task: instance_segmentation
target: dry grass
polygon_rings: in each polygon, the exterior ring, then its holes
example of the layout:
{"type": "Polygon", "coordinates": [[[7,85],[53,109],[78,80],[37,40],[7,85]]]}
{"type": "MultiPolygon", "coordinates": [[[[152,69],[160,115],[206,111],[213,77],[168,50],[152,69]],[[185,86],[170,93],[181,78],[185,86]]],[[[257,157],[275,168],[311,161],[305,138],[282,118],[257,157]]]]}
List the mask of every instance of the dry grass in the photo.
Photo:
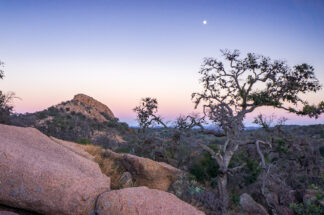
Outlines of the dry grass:
{"type": "Polygon", "coordinates": [[[105,156],[105,151],[106,150],[101,147],[92,145],[85,145],[87,146],[83,146],[86,151],[93,156],[94,156],[94,161],[98,163],[100,168],[103,173],[111,178],[111,188],[114,189],[120,189],[121,187],[120,183],[120,179],[122,175],[126,170],[120,162],[122,162],[121,161],[105,156]]]}

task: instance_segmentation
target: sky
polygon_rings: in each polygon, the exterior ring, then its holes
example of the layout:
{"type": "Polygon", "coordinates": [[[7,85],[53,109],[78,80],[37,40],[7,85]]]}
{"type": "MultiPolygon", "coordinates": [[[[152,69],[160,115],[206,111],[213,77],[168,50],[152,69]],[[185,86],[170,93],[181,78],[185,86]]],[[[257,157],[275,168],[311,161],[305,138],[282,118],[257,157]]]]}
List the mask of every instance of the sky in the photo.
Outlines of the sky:
{"type": "MultiPolygon", "coordinates": [[[[194,106],[191,100],[191,94],[200,90],[198,71],[205,57],[220,57],[220,49],[238,49],[243,53],[252,52],[276,59],[286,60],[290,66],[306,62],[314,66],[316,76],[324,84],[324,1],[320,0],[184,0],[138,1],[130,0],[90,0],[86,1],[58,0],[0,0],[0,60],[4,62],[5,79],[0,82],[0,89],[4,91],[14,91],[21,99],[14,102],[16,112],[20,113],[40,111],[58,103],[72,99],[75,94],[82,93],[89,95],[107,105],[121,121],[134,124],[135,114],[131,111],[139,102],[141,98],[149,96],[157,98],[159,102],[159,113],[167,120],[171,120],[180,114],[186,114],[194,111],[194,106]]],[[[324,116],[317,120],[296,116],[268,108],[257,110],[247,118],[246,123],[250,125],[254,115],[262,112],[289,117],[288,124],[305,124],[324,123],[324,116]]],[[[317,93],[305,96],[312,104],[324,99],[324,90],[317,93]]]]}

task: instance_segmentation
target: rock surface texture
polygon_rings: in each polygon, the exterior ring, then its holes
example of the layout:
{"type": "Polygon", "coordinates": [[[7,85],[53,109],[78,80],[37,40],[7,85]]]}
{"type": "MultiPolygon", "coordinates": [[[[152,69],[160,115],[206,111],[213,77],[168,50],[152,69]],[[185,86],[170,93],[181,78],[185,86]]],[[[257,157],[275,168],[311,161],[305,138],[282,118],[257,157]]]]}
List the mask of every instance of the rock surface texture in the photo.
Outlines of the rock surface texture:
{"type": "Polygon", "coordinates": [[[203,215],[204,213],[198,210],[192,206],[180,200],[172,194],[158,190],[153,189],[149,189],[145,187],[134,187],[132,188],[127,188],[119,190],[116,190],[105,193],[102,194],[98,199],[96,211],[98,215],[203,215]]]}
{"type": "Polygon", "coordinates": [[[105,105],[91,97],[84,94],[78,94],[74,96],[73,100],[76,101],[77,101],[85,105],[93,108],[97,110],[98,112],[106,114],[106,115],[112,119],[116,118],[115,117],[112,111],[105,105]]]}
{"type": "MultiPolygon", "coordinates": [[[[60,109],[66,112],[71,114],[80,113],[86,117],[89,118],[94,119],[99,122],[105,122],[116,119],[113,113],[107,106],[91,97],[83,94],[76,94],[73,99],[54,106],[55,108],[60,109]]],[[[51,118],[47,118],[49,119],[44,119],[44,123],[46,123],[46,120],[51,120],[51,118]]]]}
{"type": "Polygon", "coordinates": [[[132,176],[134,180],[134,186],[146,186],[152,189],[157,189],[167,191],[170,186],[182,173],[182,171],[167,164],[162,162],[157,162],[150,159],[144,158],[129,154],[119,154],[109,150],[104,153],[104,157],[105,157],[111,160],[116,163],[120,163],[132,176]]]}
{"type": "Polygon", "coordinates": [[[242,206],[243,210],[249,214],[258,215],[268,215],[268,213],[264,207],[256,202],[254,200],[251,196],[245,193],[243,193],[240,197],[240,205],[242,206]]]}
{"type": "Polygon", "coordinates": [[[70,148],[62,146],[37,130],[33,128],[24,128],[4,125],[0,125],[0,204],[6,205],[16,208],[20,208],[48,215],[89,214],[93,212],[95,201],[98,195],[110,189],[110,179],[101,173],[99,166],[91,160],[75,152],[70,148]]]}
{"type": "Polygon", "coordinates": [[[18,214],[13,212],[7,211],[0,211],[0,215],[20,215],[18,214]]]}
{"type": "Polygon", "coordinates": [[[54,137],[50,137],[50,139],[59,144],[71,150],[81,156],[91,160],[94,160],[94,156],[91,155],[85,151],[84,146],[76,143],[59,139],[58,139],[54,137]]]}

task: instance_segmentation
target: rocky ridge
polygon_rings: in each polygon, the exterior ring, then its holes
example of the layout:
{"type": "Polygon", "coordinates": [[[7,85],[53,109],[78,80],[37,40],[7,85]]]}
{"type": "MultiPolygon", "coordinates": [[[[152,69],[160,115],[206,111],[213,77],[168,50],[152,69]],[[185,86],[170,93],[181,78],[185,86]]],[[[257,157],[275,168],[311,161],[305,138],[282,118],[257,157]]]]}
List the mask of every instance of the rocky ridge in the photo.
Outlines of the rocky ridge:
{"type": "Polygon", "coordinates": [[[55,106],[55,107],[59,109],[64,107],[65,111],[70,112],[80,113],[87,117],[97,120],[100,122],[104,122],[115,119],[115,117],[113,113],[107,106],[91,97],[84,94],[76,94],[72,100],[65,102],[55,106]]]}
{"type": "Polygon", "coordinates": [[[72,100],[66,101],[56,105],[52,106],[45,110],[33,113],[20,114],[14,115],[11,118],[12,125],[27,127],[32,127],[36,128],[46,135],[55,137],[61,139],[77,142],[88,143],[93,143],[103,145],[109,145],[109,148],[117,147],[121,143],[126,142],[125,137],[131,136],[133,135],[131,130],[126,123],[119,122],[111,110],[104,104],[87,95],[81,94],[76,94],[72,100]]]}

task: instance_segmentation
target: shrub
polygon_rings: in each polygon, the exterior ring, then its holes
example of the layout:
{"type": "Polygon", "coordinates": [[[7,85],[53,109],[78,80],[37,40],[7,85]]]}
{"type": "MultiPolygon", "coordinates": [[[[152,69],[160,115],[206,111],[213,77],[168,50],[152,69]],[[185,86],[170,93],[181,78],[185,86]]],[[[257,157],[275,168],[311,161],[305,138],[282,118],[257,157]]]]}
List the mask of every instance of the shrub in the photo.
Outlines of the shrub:
{"type": "Polygon", "coordinates": [[[86,145],[91,144],[91,140],[90,139],[82,138],[77,142],[80,144],[86,145]]]}
{"type": "Polygon", "coordinates": [[[245,163],[246,161],[246,165],[243,169],[246,174],[248,175],[244,176],[245,182],[248,186],[248,184],[252,184],[256,182],[258,177],[261,172],[261,169],[259,163],[255,160],[248,158],[246,158],[245,163]]]}
{"type": "Polygon", "coordinates": [[[120,128],[125,131],[126,130],[128,130],[128,124],[124,122],[120,122],[119,125],[120,128]]]}
{"type": "Polygon", "coordinates": [[[39,119],[43,119],[47,117],[47,115],[45,111],[40,112],[38,113],[38,117],[39,119]]]}
{"type": "Polygon", "coordinates": [[[324,146],[323,146],[319,148],[320,153],[324,159],[324,146]]]}
{"type": "Polygon", "coordinates": [[[76,116],[83,120],[86,120],[86,116],[79,112],[77,114],[76,112],[76,116]]]}
{"type": "Polygon", "coordinates": [[[291,209],[293,209],[296,214],[299,215],[320,215],[324,214],[324,208],[320,202],[319,201],[323,200],[324,196],[323,193],[319,187],[314,184],[309,185],[309,189],[317,191],[315,193],[315,199],[311,198],[306,201],[307,202],[300,203],[296,203],[290,204],[291,209]]]}
{"type": "Polygon", "coordinates": [[[50,107],[48,110],[50,116],[57,116],[59,112],[59,110],[53,107],[50,107]]]}
{"type": "Polygon", "coordinates": [[[106,122],[105,121],[105,125],[111,128],[115,128],[118,127],[118,121],[114,120],[110,120],[106,122]]]}
{"type": "Polygon", "coordinates": [[[290,204],[290,208],[298,215],[323,215],[324,213],[324,207],[319,204],[315,201],[311,201],[311,200],[304,203],[296,203],[290,204]]]}
{"type": "Polygon", "coordinates": [[[125,153],[134,154],[134,149],[130,146],[123,146],[125,147],[121,147],[115,150],[116,153],[125,153]]]}
{"type": "Polygon", "coordinates": [[[280,139],[276,141],[276,151],[279,152],[286,154],[288,153],[287,146],[286,142],[284,140],[280,139]]]}
{"type": "Polygon", "coordinates": [[[230,199],[232,204],[234,205],[238,205],[240,201],[240,196],[237,192],[233,192],[232,194],[231,192],[230,199]]]}
{"type": "Polygon", "coordinates": [[[219,167],[215,160],[213,159],[209,153],[204,153],[202,158],[200,158],[193,163],[190,167],[189,169],[190,173],[196,177],[197,181],[203,182],[208,181],[215,177],[217,177],[219,167]]]}
{"type": "Polygon", "coordinates": [[[247,164],[239,171],[242,172],[242,176],[245,185],[249,185],[254,183],[257,181],[258,177],[261,172],[261,168],[259,164],[259,161],[256,160],[252,157],[245,151],[240,151],[239,153],[238,151],[236,158],[232,160],[229,166],[229,168],[232,168],[238,166],[242,164],[247,164]]]}

